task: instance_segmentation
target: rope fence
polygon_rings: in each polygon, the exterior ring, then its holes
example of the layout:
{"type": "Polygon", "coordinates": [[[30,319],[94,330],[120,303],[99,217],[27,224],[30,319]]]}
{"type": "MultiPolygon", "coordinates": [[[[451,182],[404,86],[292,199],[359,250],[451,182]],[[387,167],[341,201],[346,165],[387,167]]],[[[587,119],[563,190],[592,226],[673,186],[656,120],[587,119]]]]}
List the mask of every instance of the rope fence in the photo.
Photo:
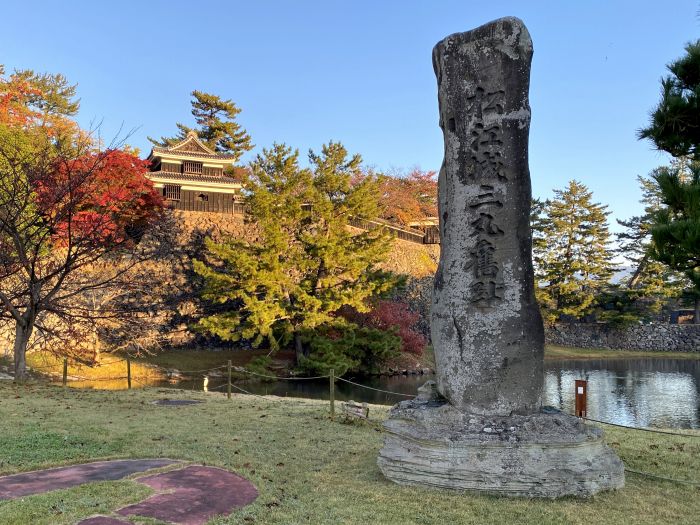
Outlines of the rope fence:
{"type": "Polygon", "coordinates": [[[407,394],[391,391],[376,388],[364,385],[345,379],[341,377],[337,377],[336,379],[353,385],[359,387],[370,390],[389,394],[406,397],[411,398],[415,398],[416,396],[412,394],[407,394]]]}
{"type": "Polygon", "coordinates": [[[700,482],[689,480],[685,480],[673,478],[666,477],[641,471],[636,470],[625,467],[625,472],[631,473],[652,479],[660,480],[693,486],[700,487],[700,482]]]}
{"type": "MultiPolygon", "coordinates": [[[[167,376],[172,376],[174,371],[178,375],[204,374],[226,369],[230,367],[231,372],[243,373],[251,376],[280,381],[307,381],[333,378],[333,382],[339,381],[368,390],[408,398],[414,398],[416,394],[408,394],[369,386],[341,377],[335,376],[334,372],[324,375],[304,377],[289,377],[264,374],[250,370],[240,366],[234,366],[230,364],[208,368],[191,370],[170,369],[159,366],[153,367],[163,372],[167,376]]],[[[635,427],[587,417],[581,417],[581,419],[595,423],[607,425],[632,430],[690,438],[700,438],[700,434],[688,434],[644,427],[635,427]]],[[[73,380],[82,381],[116,381],[130,378],[145,386],[149,385],[129,375],[122,376],[99,378],[94,378],[82,376],[70,376],[73,380]]],[[[119,358],[108,363],[104,363],[92,368],[97,368],[123,362],[130,363],[130,358],[119,358]]],[[[31,370],[55,370],[55,366],[46,366],[44,367],[30,367],[31,370]]],[[[228,384],[224,384],[216,387],[209,387],[210,390],[224,388],[228,384]]],[[[232,387],[243,390],[231,384],[232,387]]],[[[68,361],[64,360],[64,367],[68,361]]]]}
{"type": "MultiPolygon", "coordinates": [[[[154,366],[166,376],[179,375],[203,374],[226,369],[256,377],[281,381],[307,381],[333,378],[333,382],[339,381],[368,390],[408,398],[414,398],[416,394],[408,394],[369,386],[341,377],[336,376],[332,370],[330,374],[315,376],[303,376],[289,377],[264,374],[250,370],[240,366],[232,366],[229,360],[229,364],[209,368],[190,370],[170,369],[159,366],[154,366]]],[[[635,427],[587,417],[579,417],[584,420],[596,423],[632,430],[690,438],[700,438],[700,434],[688,434],[644,427],[635,427]]],[[[130,378],[147,387],[149,385],[137,379],[128,373],[127,376],[122,376],[99,378],[94,378],[82,376],[70,376],[73,380],[82,381],[114,381],[128,379],[130,378]]],[[[97,368],[123,362],[131,363],[130,358],[120,358],[91,368],[97,368]]],[[[30,370],[55,370],[55,366],[35,367],[30,370]]],[[[209,390],[227,387],[225,383],[216,387],[209,387],[209,390]]],[[[64,359],[64,368],[67,363],[64,359]]]]}
{"type": "MultiPolygon", "coordinates": [[[[231,400],[232,391],[271,402],[281,402],[282,398],[256,394],[238,385],[233,382],[233,371],[251,376],[279,381],[306,381],[328,379],[329,385],[330,419],[335,419],[335,382],[343,382],[370,391],[407,398],[415,398],[415,394],[408,394],[369,386],[341,377],[337,377],[333,369],[326,375],[306,377],[284,377],[252,371],[240,366],[233,366],[229,360],[226,365],[194,370],[177,370],[156,366],[155,368],[171,376],[176,372],[178,376],[183,375],[202,374],[206,376],[214,371],[219,372],[216,377],[227,377],[227,381],[220,385],[209,387],[205,382],[205,391],[224,394],[231,400]],[[220,370],[226,370],[225,375],[220,374],[220,370]]],[[[126,362],[127,376],[93,378],[82,376],[70,376],[72,380],[94,382],[119,381],[126,380],[130,389],[132,380],[144,387],[152,386],[140,378],[131,376],[131,359],[127,357],[116,359],[107,363],[102,363],[95,368],[102,366],[109,366],[122,362],[126,362]]],[[[687,438],[700,438],[700,434],[685,433],[642,427],[636,427],[590,418],[578,413],[579,418],[589,422],[621,428],[628,430],[687,438]]],[[[635,475],[657,480],[700,487],[700,482],[667,477],[651,473],[625,467],[625,471],[635,475]]],[[[63,367],[63,385],[66,386],[68,375],[68,360],[64,358],[63,367]]],[[[55,370],[55,366],[32,366],[31,370],[55,370]]],[[[378,432],[386,433],[380,422],[370,421],[378,432]]]]}
{"type": "Polygon", "coordinates": [[[605,421],[598,420],[586,417],[582,417],[584,420],[616,427],[632,430],[641,431],[660,434],[670,435],[683,437],[700,438],[700,434],[687,434],[676,432],[672,432],[663,430],[659,430],[645,427],[635,427],[624,425],[614,423],[605,421]]]}
{"type": "Polygon", "coordinates": [[[329,375],[318,376],[304,377],[286,377],[267,375],[254,372],[246,369],[242,367],[233,367],[236,371],[249,374],[254,376],[273,379],[278,380],[290,381],[295,380],[309,380],[326,379],[330,377],[329,375]]]}
{"type": "Polygon", "coordinates": [[[165,370],[170,372],[175,371],[179,374],[183,375],[196,374],[200,374],[206,372],[211,372],[216,370],[225,369],[226,365],[205,369],[191,370],[170,369],[163,367],[156,367],[162,370],[165,370]]]}

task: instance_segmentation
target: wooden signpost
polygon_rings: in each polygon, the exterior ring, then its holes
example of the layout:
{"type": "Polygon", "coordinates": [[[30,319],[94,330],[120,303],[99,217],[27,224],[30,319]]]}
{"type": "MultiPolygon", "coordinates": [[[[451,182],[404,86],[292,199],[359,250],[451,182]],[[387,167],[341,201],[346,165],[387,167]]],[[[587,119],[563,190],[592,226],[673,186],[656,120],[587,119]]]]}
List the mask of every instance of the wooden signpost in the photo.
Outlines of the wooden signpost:
{"type": "Polygon", "coordinates": [[[575,380],[575,413],[576,417],[583,418],[587,418],[587,401],[586,397],[587,393],[587,381],[583,380],[575,380]]]}

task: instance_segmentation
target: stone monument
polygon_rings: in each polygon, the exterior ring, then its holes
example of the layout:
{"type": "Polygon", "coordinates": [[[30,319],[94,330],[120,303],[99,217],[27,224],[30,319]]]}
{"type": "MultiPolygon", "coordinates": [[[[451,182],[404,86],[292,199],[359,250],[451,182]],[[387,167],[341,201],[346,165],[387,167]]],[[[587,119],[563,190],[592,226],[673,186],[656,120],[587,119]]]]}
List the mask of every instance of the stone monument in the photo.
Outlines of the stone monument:
{"type": "Polygon", "coordinates": [[[518,18],[502,18],[473,30],[448,36],[434,47],[433,64],[437,78],[440,120],[445,146],[444,160],[439,177],[439,201],[441,256],[434,284],[431,314],[431,334],[436,357],[437,382],[429,382],[420,389],[418,398],[394,405],[384,426],[387,434],[377,462],[384,475],[395,482],[527,497],[589,496],[601,490],[619,488],[624,485],[624,467],[613,451],[604,444],[602,431],[560,411],[542,408],[544,334],[541,316],[535,299],[529,222],[531,191],[528,163],[528,139],[530,116],[528,97],[532,44],[528,31],[518,18]]]}

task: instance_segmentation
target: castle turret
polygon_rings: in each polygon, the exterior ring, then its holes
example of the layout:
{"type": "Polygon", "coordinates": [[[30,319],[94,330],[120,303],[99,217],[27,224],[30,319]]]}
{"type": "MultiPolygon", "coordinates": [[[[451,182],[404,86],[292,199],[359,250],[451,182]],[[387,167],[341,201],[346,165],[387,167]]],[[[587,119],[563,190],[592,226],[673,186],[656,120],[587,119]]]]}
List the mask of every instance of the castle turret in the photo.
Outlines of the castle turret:
{"type": "Polygon", "coordinates": [[[167,205],[178,210],[230,213],[240,206],[239,202],[242,186],[240,182],[226,174],[226,169],[233,166],[233,156],[216,152],[207,147],[198,137],[195,131],[190,131],[184,140],[167,147],[154,146],[147,160],[151,161],[151,172],[147,175],[156,188],[161,191],[167,205]]]}

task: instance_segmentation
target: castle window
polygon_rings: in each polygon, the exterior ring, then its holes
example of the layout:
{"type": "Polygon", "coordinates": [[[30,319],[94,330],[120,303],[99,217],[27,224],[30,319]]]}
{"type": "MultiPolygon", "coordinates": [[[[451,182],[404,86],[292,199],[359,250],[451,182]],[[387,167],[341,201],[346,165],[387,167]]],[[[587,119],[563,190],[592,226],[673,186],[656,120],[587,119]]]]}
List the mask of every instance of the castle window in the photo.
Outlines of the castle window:
{"type": "Polygon", "coordinates": [[[183,173],[202,174],[203,170],[203,163],[199,162],[189,161],[183,161],[183,173]]]}
{"type": "Polygon", "coordinates": [[[165,184],[163,188],[163,195],[166,199],[170,200],[177,201],[181,200],[181,186],[177,185],[165,184]]]}
{"type": "Polygon", "coordinates": [[[180,171],[180,166],[179,164],[163,162],[162,165],[161,170],[165,172],[172,173],[179,173],[180,171]]]}
{"type": "Polygon", "coordinates": [[[203,175],[208,176],[222,176],[223,174],[223,169],[218,167],[212,167],[204,166],[203,169],[203,175]]]}

